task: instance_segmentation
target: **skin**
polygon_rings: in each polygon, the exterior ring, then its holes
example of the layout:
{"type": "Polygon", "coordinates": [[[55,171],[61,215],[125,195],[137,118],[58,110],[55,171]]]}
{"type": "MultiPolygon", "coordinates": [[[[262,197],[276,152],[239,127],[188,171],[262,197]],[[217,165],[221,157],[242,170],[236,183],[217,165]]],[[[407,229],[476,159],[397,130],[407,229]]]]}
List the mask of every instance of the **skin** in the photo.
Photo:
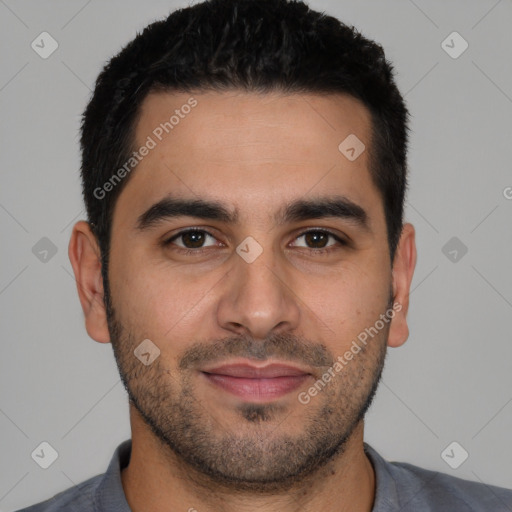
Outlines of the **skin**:
{"type": "MultiPolygon", "coordinates": [[[[199,104],[139,163],[119,197],[114,212],[109,270],[113,316],[108,320],[103,297],[99,246],[86,221],[75,224],[68,249],[89,336],[100,343],[111,342],[129,397],[133,447],[130,463],[121,476],[128,504],[135,512],[180,510],[215,511],[371,511],[375,493],[375,474],[363,450],[364,412],[378,382],[387,347],[399,347],[408,337],[407,315],[410,287],[416,262],[414,226],[405,223],[394,261],[390,261],[382,199],[369,174],[370,112],[356,99],[341,95],[258,94],[235,91],[193,94],[199,104]],[[255,406],[214,386],[198,371],[206,362],[226,362],[243,358],[294,363],[312,373],[296,391],[255,406]],[[214,199],[239,212],[239,224],[188,217],[171,218],[142,233],[135,228],[138,216],[170,192],[176,197],[214,199]],[[344,196],[366,209],[372,230],[368,233],[345,219],[330,217],[276,225],[271,216],[290,201],[336,195],[344,196]],[[345,354],[358,334],[374,324],[389,307],[390,296],[402,309],[308,404],[299,403],[297,393],[308,390],[338,356],[345,354]],[[187,227],[199,227],[209,232],[202,255],[183,255],[177,250],[187,242],[182,237],[164,248],[163,242],[187,227]],[[339,152],[338,144],[353,132],[368,148],[352,163],[339,152]],[[161,354],[150,366],[144,366],[132,353],[143,339],[151,339],[161,354]],[[253,263],[247,263],[235,250],[248,235],[254,238],[264,251],[253,263]],[[347,247],[330,238],[323,244],[300,235],[313,227],[350,239],[347,247]],[[184,355],[198,354],[195,365],[184,355]],[[314,253],[326,245],[331,251],[324,254],[314,253]]],[[[152,93],[144,100],[136,131],[137,147],[192,96],[185,93],[152,93]]]]}

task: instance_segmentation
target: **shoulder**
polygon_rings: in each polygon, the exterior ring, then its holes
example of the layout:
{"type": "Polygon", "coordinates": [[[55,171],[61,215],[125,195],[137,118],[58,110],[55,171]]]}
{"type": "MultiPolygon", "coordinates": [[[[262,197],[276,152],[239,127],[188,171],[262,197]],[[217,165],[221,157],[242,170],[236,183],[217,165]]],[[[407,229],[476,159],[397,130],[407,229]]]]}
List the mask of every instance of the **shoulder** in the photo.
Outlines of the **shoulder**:
{"type": "Polygon", "coordinates": [[[512,490],[463,479],[440,472],[428,470],[408,463],[398,462],[389,462],[382,458],[375,450],[365,443],[365,451],[373,464],[376,474],[376,492],[374,512],[397,510],[404,512],[413,511],[460,512],[512,512],[512,490]]]}
{"type": "Polygon", "coordinates": [[[121,474],[122,469],[128,465],[131,453],[131,438],[124,441],[116,448],[106,472],[92,477],[55,495],[54,497],[26,508],[19,510],[15,512],[77,512],[90,511],[129,512],[130,510],[123,490],[121,474]]]}
{"type": "Polygon", "coordinates": [[[49,499],[15,512],[78,512],[95,510],[95,494],[98,486],[104,475],[102,474],[93,477],[75,486],[61,492],[49,499]]]}
{"type": "Polygon", "coordinates": [[[417,506],[424,503],[430,505],[433,510],[485,512],[492,511],[512,512],[512,490],[477,482],[467,480],[439,472],[431,471],[406,463],[395,463],[395,476],[404,483],[411,483],[416,491],[415,495],[408,495],[410,510],[418,510],[417,506]]]}

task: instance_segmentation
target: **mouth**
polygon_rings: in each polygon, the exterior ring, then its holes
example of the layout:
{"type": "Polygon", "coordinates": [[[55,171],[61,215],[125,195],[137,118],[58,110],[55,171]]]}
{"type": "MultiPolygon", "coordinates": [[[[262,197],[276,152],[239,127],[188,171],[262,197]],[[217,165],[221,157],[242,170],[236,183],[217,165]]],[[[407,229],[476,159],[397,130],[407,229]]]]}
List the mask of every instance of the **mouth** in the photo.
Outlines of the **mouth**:
{"type": "Polygon", "coordinates": [[[247,362],[235,364],[226,364],[200,371],[211,385],[219,389],[234,395],[246,401],[257,402],[264,402],[277,399],[297,389],[308,379],[313,375],[306,370],[286,364],[272,363],[265,366],[258,366],[247,362]]]}

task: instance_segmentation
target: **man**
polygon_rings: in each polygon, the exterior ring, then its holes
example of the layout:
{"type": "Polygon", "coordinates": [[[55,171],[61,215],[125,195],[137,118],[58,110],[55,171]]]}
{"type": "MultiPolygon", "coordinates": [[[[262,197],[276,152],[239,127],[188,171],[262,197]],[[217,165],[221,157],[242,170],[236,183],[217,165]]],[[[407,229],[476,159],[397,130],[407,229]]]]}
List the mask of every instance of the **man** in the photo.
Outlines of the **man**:
{"type": "Polygon", "coordinates": [[[132,437],[117,448],[108,471],[27,510],[34,511],[282,511],[512,511],[512,491],[463,480],[406,464],[387,462],[363,440],[364,416],[372,401],[383,369],[387,346],[398,347],[407,340],[409,293],[416,261],[415,230],[402,220],[406,187],[407,111],[381,47],[333,18],[311,10],[301,2],[282,0],[212,0],[178,11],[148,27],[104,67],[83,117],[81,144],[83,190],[89,221],[75,224],[69,249],[88,334],[99,343],[111,342],[122,379],[129,395],[132,437]]]}

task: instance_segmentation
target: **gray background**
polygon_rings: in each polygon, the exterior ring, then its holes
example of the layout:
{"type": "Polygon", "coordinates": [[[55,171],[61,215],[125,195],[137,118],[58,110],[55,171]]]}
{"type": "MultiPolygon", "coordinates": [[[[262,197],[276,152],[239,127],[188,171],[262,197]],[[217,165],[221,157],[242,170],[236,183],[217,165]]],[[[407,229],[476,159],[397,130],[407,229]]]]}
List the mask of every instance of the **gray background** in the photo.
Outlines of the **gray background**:
{"type": "MultiPolygon", "coordinates": [[[[417,227],[418,262],[412,287],[409,340],[402,348],[390,350],[380,390],[367,418],[366,440],[385,456],[477,481],[512,487],[512,341],[509,328],[512,310],[512,188],[512,67],[511,1],[311,0],[311,7],[333,14],[381,43],[396,67],[398,83],[411,111],[410,185],[405,218],[417,227]],[[455,440],[470,454],[459,468],[451,469],[440,456],[442,451],[455,440]],[[455,30],[470,44],[456,60],[447,54],[440,43],[455,30]],[[469,249],[454,263],[441,250],[453,236],[469,249]]],[[[96,344],[86,333],[67,248],[73,222],[85,217],[81,200],[78,141],[79,120],[97,75],[104,63],[146,25],[187,2],[159,1],[26,1],[0,0],[0,49],[1,167],[0,222],[2,229],[0,288],[2,352],[0,360],[0,510],[6,512],[37,502],[105,470],[115,447],[130,435],[127,398],[117,372],[110,345],[96,344]],[[58,450],[58,459],[45,471],[32,460],[31,453],[44,440],[58,450]],[[42,31],[48,31],[60,46],[48,59],[42,59],[30,46],[42,31]],[[31,250],[43,236],[51,240],[58,252],[43,263],[31,250]]]]}

